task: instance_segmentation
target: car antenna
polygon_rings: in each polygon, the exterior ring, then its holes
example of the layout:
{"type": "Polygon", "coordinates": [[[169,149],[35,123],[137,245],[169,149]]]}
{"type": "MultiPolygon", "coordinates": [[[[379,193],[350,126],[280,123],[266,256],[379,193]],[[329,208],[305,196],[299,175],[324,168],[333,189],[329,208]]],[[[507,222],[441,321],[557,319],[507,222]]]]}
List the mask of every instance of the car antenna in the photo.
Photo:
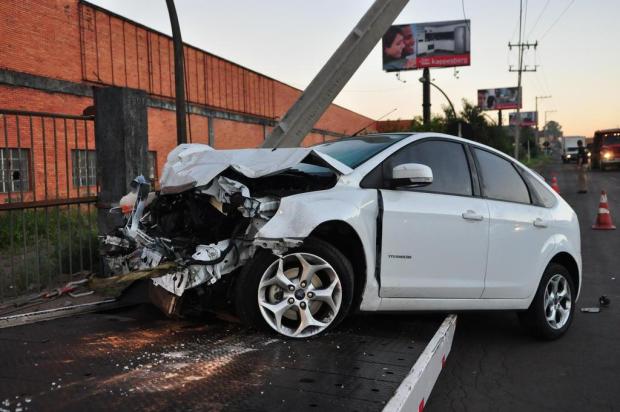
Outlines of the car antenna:
{"type": "Polygon", "coordinates": [[[397,110],[397,108],[394,108],[394,109],[385,114],[381,117],[368,124],[361,129],[355,132],[351,137],[355,137],[356,136],[363,131],[369,126],[384,118],[390,114],[397,110]]]}

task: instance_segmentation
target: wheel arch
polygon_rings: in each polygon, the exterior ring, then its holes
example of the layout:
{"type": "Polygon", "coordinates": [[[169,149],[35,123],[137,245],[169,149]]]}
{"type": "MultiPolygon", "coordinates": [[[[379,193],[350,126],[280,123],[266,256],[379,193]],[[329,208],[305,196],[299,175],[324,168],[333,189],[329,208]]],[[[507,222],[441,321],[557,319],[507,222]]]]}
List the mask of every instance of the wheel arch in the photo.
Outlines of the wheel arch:
{"type": "Polygon", "coordinates": [[[347,257],[353,267],[354,275],[354,292],[352,308],[355,310],[359,309],[366,284],[367,270],[367,264],[363,244],[359,235],[351,225],[341,220],[330,220],[320,224],[312,230],[309,237],[315,237],[327,242],[336,248],[347,257]]]}
{"type": "Polygon", "coordinates": [[[580,277],[579,266],[577,262],[573,256],[567,252],[560,252],[555,254],[549,263],[556,263],[561,265],[567,269],[575,286],[577,290],[577,297],[580,293],[581,284],[580,277]]]}

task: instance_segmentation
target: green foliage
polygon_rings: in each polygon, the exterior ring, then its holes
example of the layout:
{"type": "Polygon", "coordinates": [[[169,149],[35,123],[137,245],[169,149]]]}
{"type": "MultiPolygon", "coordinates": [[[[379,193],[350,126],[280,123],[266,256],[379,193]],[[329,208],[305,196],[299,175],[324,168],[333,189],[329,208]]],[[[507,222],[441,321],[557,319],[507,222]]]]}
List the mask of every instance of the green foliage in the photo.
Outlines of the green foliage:
{"type": "Polygon", "coordinates": [[[557,122],[552,120],[547,122],[543,128],[543,135],[552,137],[557,138],[563,136],[563,133],[561,125],[557,122]]]}
{"type": "Polygon", "coordinates": [[[71,274],[84,270],[92,270],[96,266],[98,245],[97,240],[96,212],[84,206],[59,206],[46,208],[6,211],[0,212],[0,296],[17,296],[26,292],[37,291],[47,287],[56,286],[61,282],[70,281],[71,274]]]}

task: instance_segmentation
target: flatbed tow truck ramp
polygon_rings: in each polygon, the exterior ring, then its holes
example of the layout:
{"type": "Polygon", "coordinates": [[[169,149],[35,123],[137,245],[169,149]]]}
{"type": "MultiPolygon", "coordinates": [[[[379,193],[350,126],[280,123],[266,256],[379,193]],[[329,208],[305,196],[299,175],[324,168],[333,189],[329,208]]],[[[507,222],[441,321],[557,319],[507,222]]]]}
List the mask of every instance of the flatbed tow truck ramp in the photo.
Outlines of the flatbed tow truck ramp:
{"type": "Polygon", "coordinates": [[[334,331],[320,337],[304,340],[287,340],[272,334],[253,331],[236,324],[211,318],[196,320],[169,320],[148,304],[104,313],[95,313],[0,329],[0,410],[5,411],[233,411],[401,411],[421,411],[449,353],[456,324],[456,315],[361,315],[350,317],[334,331]]]}

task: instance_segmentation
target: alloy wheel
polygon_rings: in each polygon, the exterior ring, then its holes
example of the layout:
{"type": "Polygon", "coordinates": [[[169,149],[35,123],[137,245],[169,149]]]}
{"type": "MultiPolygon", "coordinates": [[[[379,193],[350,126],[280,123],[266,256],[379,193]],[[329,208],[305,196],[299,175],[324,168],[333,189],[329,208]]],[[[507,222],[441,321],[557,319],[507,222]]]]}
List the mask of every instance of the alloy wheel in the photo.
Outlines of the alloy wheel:
{"type": "Polygon", "coordinates": [[[342,302],[342,286],[338,275],[332,266],[321,257],[304,252],[285,255],[279,258],[268,267],[261,277],[258,289],[258,305],[263,318],[275,331],[288,337],[301,338],[315,335],[326,329],[334,320],[337,316],[342,302]]]}
{"type": "Polygon", "coordinates": [[[544,299],[544,308],[546,321],[552,329],[561,329],[568,321],[571,315],[572,297],[568,280],[562,274],[554,274],[549,280],[545,288],[544,299]]]}

